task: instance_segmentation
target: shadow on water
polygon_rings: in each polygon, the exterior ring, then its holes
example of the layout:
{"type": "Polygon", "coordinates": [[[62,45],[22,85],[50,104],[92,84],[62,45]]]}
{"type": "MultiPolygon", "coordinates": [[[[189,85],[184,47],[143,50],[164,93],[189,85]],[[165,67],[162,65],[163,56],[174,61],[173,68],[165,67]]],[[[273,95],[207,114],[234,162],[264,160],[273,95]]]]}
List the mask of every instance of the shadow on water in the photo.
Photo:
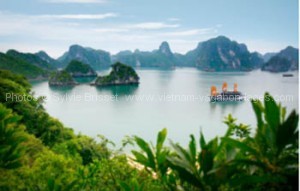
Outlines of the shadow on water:
{"type": "Polygon", "coordinates": [[[210,104],[210,109],[212,113],[217,112],[215,111],[220,110],[222,114],[225,114],[226,110],[227,111],[235,112],[237,109],[239,107],[245,103],[244,101],[239,101],[235,102],[212,102],[208,103],[210,104]]]}
{"type": "Polygon", "coordinates": [[[227,77],[238,76],[244,76],[249,75],[249,72],[243,72],[239,71],[233,72],[209,72],[198,69],[197,70],[201,72],[199,74],[202,76],[210,76],[214,77],[218,76],[222,77],[221,76],[227,77]]]}
{"type": "Polygon", "coordinates": [[[89,84],[95,80],[97,78],[95,77],[78,77],[74,78],[75,81],[80,84],[89,84]]]}
{"type": "Polygon", "coordinates": [[[112,95],[116,95],[120,96],[131,95],[135,93],[138,88],[139,85],[137,84],[134,84],[130,85],[122,85],[106,86],[98,86],[96,87],[97,91],[101,93],[105,93],[107,92],[111,94],[112,95]]]}
{"type": "Polygon", "coordinates": [[[46,82],[47,82],[49,81],[45,79],[43,80],[29,80],[29,82],[32,86],[36,86],[42,84],[46,82]]]}
{"type": "Polygon", "coordinates": [[[49,86],[49,89],[54,92],[57,93],[62,94],[62,95],[70,92],[75,86],[49,86]]]}

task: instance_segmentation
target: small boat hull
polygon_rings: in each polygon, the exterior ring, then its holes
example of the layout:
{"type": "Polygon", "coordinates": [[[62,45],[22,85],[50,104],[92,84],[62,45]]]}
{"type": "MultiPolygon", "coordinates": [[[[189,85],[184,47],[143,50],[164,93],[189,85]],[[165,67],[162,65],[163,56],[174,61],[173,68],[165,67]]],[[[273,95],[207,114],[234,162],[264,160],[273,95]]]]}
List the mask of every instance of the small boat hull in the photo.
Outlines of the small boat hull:
{"type": "Polygon", "coordinates": [[[233,102],[244,101],[245,97],[244,95],[239,92],[223,92],[221,93],[216,95],[210,96],[210,101],[213,102],[233,102]]]}
{"type": "Polygon", "coordinates": [[[288,74],[284,74],[281,76],[286,77],[293,77],[293,74],[290,74],[286,73],[288,74]]]}

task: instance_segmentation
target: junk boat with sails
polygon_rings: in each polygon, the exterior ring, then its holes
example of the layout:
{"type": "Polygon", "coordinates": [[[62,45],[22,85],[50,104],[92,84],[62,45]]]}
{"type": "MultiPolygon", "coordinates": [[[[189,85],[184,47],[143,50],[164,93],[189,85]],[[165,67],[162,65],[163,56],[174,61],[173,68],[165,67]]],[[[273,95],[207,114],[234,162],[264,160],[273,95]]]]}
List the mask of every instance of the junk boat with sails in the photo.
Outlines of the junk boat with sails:
{"type": "Polygon", "coordinates": [[[224,82],[222,88],[222,92],[220,93],[217,92],[217,90],[216,86],[212,86],[211,89],[210,101],[213,102],[227,102],[232,101],[234,102],[239,101],[243,101],[245,97],[242,93],[237,90],[237,85],[238,84],[234,83],[234,87],[233,91],[228,91],[227,88],[227,84],[228,83],[224,82]]]}

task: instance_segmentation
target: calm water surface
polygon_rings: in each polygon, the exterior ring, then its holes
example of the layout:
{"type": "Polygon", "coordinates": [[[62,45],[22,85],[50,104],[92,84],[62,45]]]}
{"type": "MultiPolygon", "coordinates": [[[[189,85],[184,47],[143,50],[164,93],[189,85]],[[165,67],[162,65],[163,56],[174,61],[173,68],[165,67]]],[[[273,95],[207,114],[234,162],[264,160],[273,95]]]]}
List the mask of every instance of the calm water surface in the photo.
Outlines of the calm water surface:
{"type": "MultiPolygon", "coordinates": [[[[181,68],[174,70],[164,70],[142,69],[136,70],[141,79],[139,86],[120,86],[100,88],[94,87],[88,84],[92,79],[79,79],[81,85],[71,88],[53,88],[49,87],[47,82],[35,82],[33,86],[36,96],[46,96],[45,109],[53,116],[57,118],[67,126],[73,128],[77,133],[80,132],[94,137],[98,134],[102,134],[119,145],[125,135],[137,135],[141,136],[147,140],[155,141],[156,137],[156,133],[164,127],[168,127],[168,137],[174,141],[183,144],[187,144],[190,134],[198,135],[201,129],[207,138],[212,138],[215,136],[224,134],[226,130],[226,126],[222,123],[224,117],[231,113],[234,117],[238,118],[238,122],[249,124],[253,127],[255,126],[255,117],[249,101],[234,103],[211,103],[207,100],[210,93],[210,85],[216,85],[220,91],[222,84],[225,80],[228,84],[228,89],[232,89],[234,83],[238,83],[239,88],[248,98],[259,97],[261,98],[266,90],[282,101],[283,105],[287,106],[288,111],[294,108],[298,109],[298,72],[294,72],[294,77],[286,78],[282,77],[282,74],[273,74],[266,72],[257,71],[246,73],[206,73],[196,69],[181,68]]],[[[101,75],[109,71],[100,71],[101,75]]]]}

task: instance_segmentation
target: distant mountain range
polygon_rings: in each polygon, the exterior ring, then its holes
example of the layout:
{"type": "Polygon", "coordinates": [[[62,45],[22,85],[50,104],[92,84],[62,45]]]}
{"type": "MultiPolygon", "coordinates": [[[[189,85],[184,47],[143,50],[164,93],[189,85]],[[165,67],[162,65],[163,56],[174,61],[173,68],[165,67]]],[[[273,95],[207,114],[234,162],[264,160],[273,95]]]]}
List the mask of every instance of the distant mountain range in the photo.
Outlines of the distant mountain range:
{"type": "Polygon", "coordinates": [[[169,46],[170,45],[166,42],[162,42],[158,50],[154,50],[150,52],[146,51],[141,51],[137,50],[133,52],[129,51],[123,51],[117,54],[112,57],[113,62],[121,62],[134,67],[157,67],[170,68],[174,67],[177,63],[177,61],[169,46]]]}
{"type": "Polygon", "coordinates": [[[219,36],[199,43],[197,47],[185,54],[173,53],[168,42],[162,42],[158,49],[151,51],[141,51],[137,49],[133,52],[128,50],[112,55],[108,52],[103,50],[96,50],[92,48],[83,47],[79,45],[72,45],[67,52],[57,59],[51,58],[46,52],[42,51],[34,54],[30,53],[22,53],[15,50],[10,50],[0,54],[0,69],[7,69],[24,75],[29,78],[46,77],[50,72],[60,68],[64,68],[73,60],[77,60],[86,64],[90,65],[93,69],[97,70],[110,67],[114,62],[120,62],[135,67],[156,67],[163,68],[186,67],[195,67],[201,70],[208,71],[250,71],[256,69],[261,69],[265,71],[278,72],[283,72],[295,70],[299,69],[298,54],[298,49],[294,48],[290,46],[286,48],[278,53],[269,53],[262,55],[257,52],[250,52],[245,44],[241,44],[224,36],[219,36]]]}
{"type": "Polygon", "coordinates": [[[228,37],[220,36],[219,37],[203,42],[199,43],[196,49],[190,51],[184,55],[172,52],[167,42],[163,42],[158,49],[151,52],[142,52],[138,50],[134,52],[128,51],[123,51],[113,56],[112,59],[114,61],[119,61],[125,63],[134,67],[172,67],[176,66],[185,67],[187,66],[192,67],[196,67],[203,70],[208,71],[249,71],[261,67],[264,62],[262,57],[257,53],[250,53],[247,48],[245,44],[240,44],[227,38],[228,37]]]}

